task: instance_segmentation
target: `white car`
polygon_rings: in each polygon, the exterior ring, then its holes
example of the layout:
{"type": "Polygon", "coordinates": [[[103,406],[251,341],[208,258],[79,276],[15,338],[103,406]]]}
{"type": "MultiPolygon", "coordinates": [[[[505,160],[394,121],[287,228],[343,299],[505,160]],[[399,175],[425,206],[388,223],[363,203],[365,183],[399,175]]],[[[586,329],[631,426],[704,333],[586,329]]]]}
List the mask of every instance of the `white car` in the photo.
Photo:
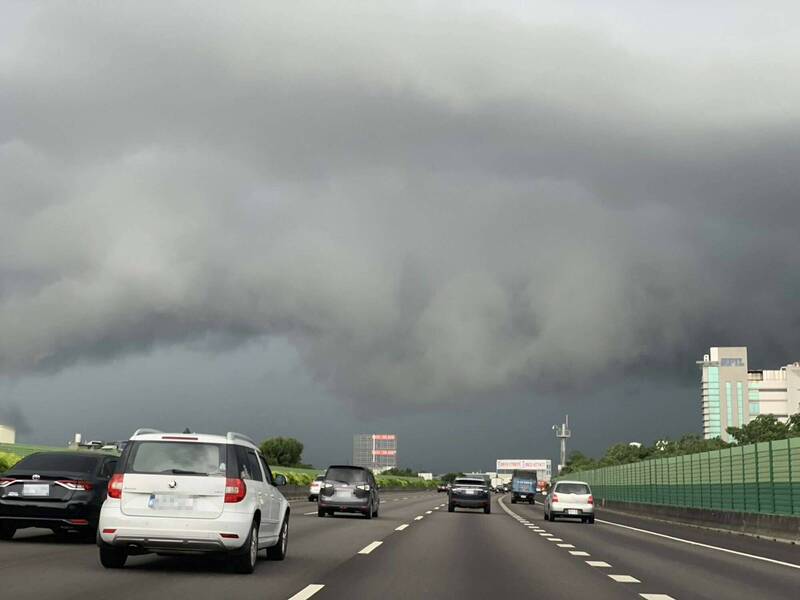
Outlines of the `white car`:
{"type": "Polygon", "coordinates": [[[165,433],[150,429],[139,429],[131,438],[108,485],[108,495],[101,509],[98,530],[99,561],[105,568],[122,568],[129,555],[154,552],[160,555],[217,553],[226,555],[238,573],[253,573],[259,550],[265,549],[268,559],[283,560],[287,552],[290,509],[287,501],[277,488],[287,483],[283,474],[274,477],[255,443],[246,436],[230,432],[226,436],[188,433],[165,433]]]}
{"type": "Polygon", "coordinates": [[[314,481],[310,484],[309,489],[309,493],[308,500],[313,503],[319,499],[320,491],[323,482],[325,478],[324,474],[316,477],[314,481]]]}
{"type": "Polygon", "coordinates": [[[587,483],[578,481],[557,481],[550,493],[546,495],[544,505],[544,520],[553,521],[558,517],[578,517],[583,522],[593,524],[595,520],[594,511],[594,502],[591,490],[587,483]]]}

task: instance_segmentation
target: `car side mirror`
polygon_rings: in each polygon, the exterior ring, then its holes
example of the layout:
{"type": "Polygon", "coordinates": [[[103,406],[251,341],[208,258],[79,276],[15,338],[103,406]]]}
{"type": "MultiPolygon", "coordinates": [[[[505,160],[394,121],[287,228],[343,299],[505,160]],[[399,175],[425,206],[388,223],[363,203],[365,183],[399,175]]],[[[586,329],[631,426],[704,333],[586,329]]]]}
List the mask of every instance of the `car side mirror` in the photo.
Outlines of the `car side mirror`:
{"type": "Polygon", "coordinates": [[[287,486],[287,481],[286,477],[282,474],[277,474],[274,478],[274,485],[277,487],[287,486]]]}
{"type": "Polygon", "coordinates": [[[378,484],[376,484],[376,489],[378,490],[382,489],[382,486],[378,484]]]}

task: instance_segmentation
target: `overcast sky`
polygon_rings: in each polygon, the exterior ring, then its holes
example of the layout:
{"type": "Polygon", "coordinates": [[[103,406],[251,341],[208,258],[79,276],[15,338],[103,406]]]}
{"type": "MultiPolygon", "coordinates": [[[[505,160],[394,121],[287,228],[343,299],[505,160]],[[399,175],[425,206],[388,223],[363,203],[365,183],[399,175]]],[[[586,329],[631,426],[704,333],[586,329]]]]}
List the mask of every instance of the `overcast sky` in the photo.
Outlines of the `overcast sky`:
{"type": "Polygon", "coordinates": [[[140,426],[298,436],[314,465],[349,459],[353,432],[398,432],[400,464],[431,470],[489,468],[497,457],[557,457],[551,425],[570,412],[574,447],[595,454],[614,441],[645,441],[701,430],[696,361],[713,345],[748,345],[752,367],[775,367],[800,358],[800,5],[795,2],[373,2],[339,2],[3,2],[0,12],[0,419],[17,424],[21,441],[61,444],[78,431],[90,438],[121,438],[140,426]]]}

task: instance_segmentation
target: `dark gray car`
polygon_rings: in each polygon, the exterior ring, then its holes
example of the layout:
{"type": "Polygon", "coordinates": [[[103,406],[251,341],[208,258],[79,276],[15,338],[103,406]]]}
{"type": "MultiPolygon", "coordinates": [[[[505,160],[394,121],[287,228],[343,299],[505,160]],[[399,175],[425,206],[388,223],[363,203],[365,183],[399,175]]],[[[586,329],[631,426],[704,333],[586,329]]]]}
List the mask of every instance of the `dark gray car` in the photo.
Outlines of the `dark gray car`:
{"type": "Polygon", "coordinates": [[[370,519],[378,516],[380,501],[378,488],[373,474],[371,470],[361,467],[346,465],[333,465],[328,468],[321,486],[318,501],[318,516],[323,517],[339,512],[359,513],[370,519]]]}
{"type": "Polygon", "coordinates": [[[448,508],[449,512],[454,512],[455,508],[482,508],[487,515],[491,512],[491,494],[487,482],[482,479],[474,478],[456,478],[448,494],[448,508]]]}

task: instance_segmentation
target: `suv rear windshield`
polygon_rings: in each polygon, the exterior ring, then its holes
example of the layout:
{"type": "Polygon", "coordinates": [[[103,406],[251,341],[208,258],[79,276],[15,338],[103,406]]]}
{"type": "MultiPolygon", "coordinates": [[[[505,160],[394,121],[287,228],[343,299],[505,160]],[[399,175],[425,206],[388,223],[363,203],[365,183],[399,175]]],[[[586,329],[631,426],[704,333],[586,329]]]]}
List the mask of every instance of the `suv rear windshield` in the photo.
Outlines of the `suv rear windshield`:
{"type": "Polygon", "coordinates": [[[352,483],[358,483],[366,481],[367,479],[366,471],[361,469],[345,468],[329,468],[326,474],[325,479],[338,482],[351,484],[352,483]]]}
{"type": "Polygon", "coordinates": [[[565,494],[577,494],[586,495],[590,494],[590,489],[586,484],[578,483],[558,483],[555,490],[557,492],[565,494]]]}
{"type": "Polygon", "coordinates": [[[479,486],[483,487],[486,486],[486,482],[481,479],[467,479],[461,478],[463,479],[457,479],[454,481],[454,485],[459,486],[479,486]]]}
{"type": "Polygon", "coordinates": [[[84,473],[89,473],[93,472],[98,463],[98,457],[63,452],[61,453],[41,453],[30,455],[24,458],[12,468],[15,471],[36,471],[44,473],[48,471],[61,472],[84,473]]]}
{"type": "Polygon", "coordinates": [[[211,476],[226,477],[226,465],[227,447],[223,444],[184,442],[173,442],[143,441],[135,442],[126,464],[126,472],[133,473],[211,476]]]}

